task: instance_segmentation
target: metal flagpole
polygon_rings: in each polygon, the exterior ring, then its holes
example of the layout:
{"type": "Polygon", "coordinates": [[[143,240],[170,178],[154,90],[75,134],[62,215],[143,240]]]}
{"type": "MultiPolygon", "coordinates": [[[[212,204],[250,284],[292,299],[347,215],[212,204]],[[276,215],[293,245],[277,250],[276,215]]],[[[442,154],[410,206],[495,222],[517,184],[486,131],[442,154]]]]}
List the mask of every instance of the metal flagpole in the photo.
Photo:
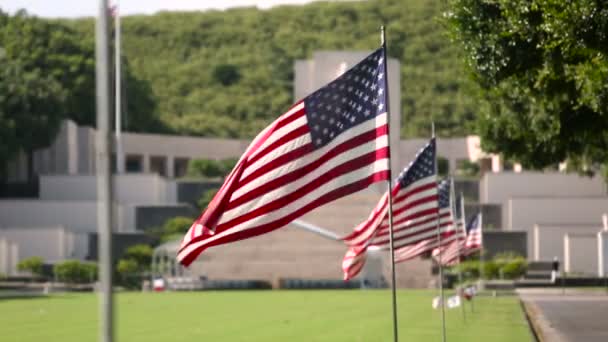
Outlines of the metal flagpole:
{"type": "Polygon", "coordinates": [[[110,135],[109,131],[110,123],[109,117],[110,107],[109,94],[110,90],[109,45],[108,4],[108,0],[100,0],[98,19],[96,23],[96,100],[97,122],[96,147],[97,210],[98,240],[99,259],[100,299],[100,333],[99,338],[101,342],[113,342],[113,308],[112,285],[111,249],[112,245],[111,236],[111,192],[109,166],[109,157],[110,135]]]}
{"type": "Polygon", "coordinates": [[[387,136],[389,147],[389,156],[388,161],[389,173],[387,185],[388,191],[388,206],[389,232],[391,264],[392,282],[391,281],[392,297],[393,329],[394,342],[398,341],[397,309],[396,290],[395,260],[394,256],[393,223],[392,200],[392,176],[390,154],[391,147],[390,132],[391,128],[390,123],[390,102],[388,80],[388,72],[387,49],[385,35],[385,28],[382,24],[381,29],[381,42],[383,50],[383,67],[387,82],[386,97],[387,121],[388,131],[387,136]]]}
{"type": "Polygon", "coordinates": [[[121,71],[121,26],[120,9],[118,6],[118,0],[116,0],[116,8],[114,16],[115,30],[115,135],[116,169],[117,173],[124,173],[124,158],[121,134],[122,129],[121,97],[121,82],[122,78],[121,71]]]}
{"type": "MultiPolygon", "coordinates": [[[[462,254],[460,248],[460,240],[457,236],[455,241],[458,245],[458,282],[460,285],[460,291],[458,291],[458,287],[456,290],[461,302],[460,306],[462,311],[462,317],[466,324],[467,318],[466,313],[464,309],[464,303],[462,293],[462,267],[460,267],[460,259],[462,254]]],[[[454,177],[450,177],[450,201],[452,204],[453,213],[456,213],[457,208],[456,207],[456,190],[454,187],[454,177]]],[[[463,221],[464,212],[464,208],[462,204],[462,192],[460,195],[460,217],[461,229],[464,228],[463,221]]],[[[455,221],[456,228],[458,228],[458,225],[455,221]]],[[[464,233],[466,234],[466,230],[464,233]]],[[[458,234],[458,232],[455,233],[458,234]]]]}
{"type": "MultiPolygon", "coordinates": [[[[458,262],[459,266],[458,270],[459,282],[461,287],[460,290],[461,303],[463,318],[466,324],[466,312],[462,294],[464,290],[463,284],[462,269],[460,266],[462,254],[462,249],[461,251],[462,244],[458,240],[458,262]]],[[[460,194],[460,214],[462,234],[464,241],[466,240],[466,219],[464,207],[464,198],[462,192],[460,194]]],[[[452,177],[452,189],[455,193],[454,180],[452,177]]],[[[458,208],[455,209],[458,210],[458,208]]]]}
{"type": "Polygon", "coordinates": [[[484,288],[484,273],[485,269],[484,264],[484,253],[483,232],[483,217],[481,211],[479,214],[479,221],[478,226],[479,224],[481,242],[480,245],[480,287],[479,291],[480,290],[484,288]]]}
{"type": "MultiPolygon", "coordinates": [[[[442,341],[445,342],[446,340],[445,312],[445,305],[443,283],[443,272],[441,260],[442,258],[441,238],[440,225],[440,216],[438,211],[436,223],[437,238],[439,252],[438,259],[438,271],[440,294],[440,298],[442,330],[442,341]]],[[[435,153],[435,174],[438,175],[437,157],[437,153],[435,153]]],[[[435,138],[435,127],[433,121],[432,126],[432,138],[435,138]]]]}

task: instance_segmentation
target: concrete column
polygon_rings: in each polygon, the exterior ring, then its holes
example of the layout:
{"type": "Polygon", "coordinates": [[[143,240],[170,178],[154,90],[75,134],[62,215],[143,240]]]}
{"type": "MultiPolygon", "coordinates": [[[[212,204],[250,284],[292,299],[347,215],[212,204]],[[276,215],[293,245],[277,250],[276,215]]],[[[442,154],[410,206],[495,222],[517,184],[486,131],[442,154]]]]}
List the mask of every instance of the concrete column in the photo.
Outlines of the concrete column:
{"type": "Polygon", "coordinates": [[[493,155],[492,158],[492,172],[497,173],[497,172],[501,172],[503,169],[503,164],[501,159],[499,155],[493,155]]]}
{"type": "Polygon", "coordinates": [[[606,256],[607,256],[604,250],[605,249],[604,244],[604,236],[602,232],[598,232],[597,235],[597,276],[601,278],[603,278],[606,274],[606,270],[604,265],[606,262],[606,256]]]}
{"type": "Polygon", "coordinates": [[[0,239],[0,273],[2,273],[8,275],[9,273],[9,254],[8,241],[5,239],[0,239]]]}
{"type": "Polygon", "coordinates": [[[175,160],[174,156],[170,155],[166,157],[166,163],[165,168],[166,166],[166,172],[167,178],[171,179],[175,177],[174,172],[174,166],[175,160]]]}
{"type": "Polygon", "coordinates": [[[569,236],[567,233],[564,237],[564,271],[566,272],[570,272],[571,267],[570,258],[570,241],[569,236]]]}
{"type": "Polygon", "coordinates": [[[78,126],[73,122],[69,120],[65,122],[66,126],[67,140],[66,138],[67,148],[67,174],[77,174],[78,172],[79,157],[78,152],[78,126]]]}
{"type": "Polygon", "coordinates": [[[66,252],[66,233],[64,228],[61,229],[60,228],[58,232],[59,236],[59,240],[58,238],[59,243],[57,247],[58,248],[58,252],[59,258],[66,258],[67,253],[66,252]]]}
{"type": "Polygon", "coordinates": [[[150,167],[150,155],[146,154],[143,154],[142,157],[142,169],[143,173],[149,173],[151,172],[150,167]]]}
{"type": "Polygon", "coordinates": [[[604,231],[608,231],[608,214],[603,214],[602,217],[603,225],[603,229],[604,231]]]}
{"type": "Polygon", "coordinates": [[[9,270],[8,274],[16,274],[17,272],[17,264],[19,260],[19,245],[16,243],[9,243],[9,270]]]}
{"type": "Polygon", "coordinates": [[[540,250],[539,252],[540,244],[540,234],[539,227],[540,226],[536,225],[533,228],[533,245],[534,251],[533,249],[534,260],[536,261],[540,261],[540,250]]]}

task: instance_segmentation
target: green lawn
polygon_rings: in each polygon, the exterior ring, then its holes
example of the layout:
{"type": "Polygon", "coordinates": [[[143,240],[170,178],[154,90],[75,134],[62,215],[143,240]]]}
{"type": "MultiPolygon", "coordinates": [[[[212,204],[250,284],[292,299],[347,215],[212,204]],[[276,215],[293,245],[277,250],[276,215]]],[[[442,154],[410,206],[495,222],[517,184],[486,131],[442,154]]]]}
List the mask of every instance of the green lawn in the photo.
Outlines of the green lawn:
{"type": "MultiPolygon", "coordinates": [[[[116,324],[118,341],[129,342],[256,341],[392,341],[391,299],[389,290],[377,290],[291,291],[206,292],[182,293],[123,293],[116,296],[116,324]]],[[[0,340],[13,342],[96,341],[98,328],[98,302],[95,294],[67,294],[48,298],[0,300],[0,340]]],[[[475,302],[475,313],[467,306],[467,322],[463,321],[460,307],[446,311],[448,341],[531,341],[530,334],[518,301],[517,297],[478,297],[475,302]]],[[[440,311],[431,309],[431,301],[436,291],[398,291],[398,314],[400,341],[440,341],[440,311]]]]}

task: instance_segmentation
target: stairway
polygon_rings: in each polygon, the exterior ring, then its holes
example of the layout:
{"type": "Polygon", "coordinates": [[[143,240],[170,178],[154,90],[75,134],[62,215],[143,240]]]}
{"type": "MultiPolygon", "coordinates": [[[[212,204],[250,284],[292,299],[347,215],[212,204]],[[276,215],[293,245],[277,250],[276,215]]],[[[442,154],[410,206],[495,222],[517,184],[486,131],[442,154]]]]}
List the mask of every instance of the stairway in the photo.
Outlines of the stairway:
{"type": "MultiPolygon", "coordinates": [[[[233,280],[252,279],[266,280],[275,283],[281,278],[320,279],[342,279],[341,262],[347,247],[340,241],[334,241],[291,225],[269,233],[253,238],[211,248],[203,253],[191,267],[193,275],[203,275],[210,279],[229,279],[233,280]]],[[[368,216],[380,197],[379,193],[368,190],[338,200],[304,215],[301,220],[334,232],[339,236],[344,236],[368,216]]],[[[397,265],[397,287],[426,288],[432,278],[429,260],[413,260],[397,265]]],[[[391,281],[390,260],[387,252],[383,260],[383,272],[385,279],[391,281]]]]}

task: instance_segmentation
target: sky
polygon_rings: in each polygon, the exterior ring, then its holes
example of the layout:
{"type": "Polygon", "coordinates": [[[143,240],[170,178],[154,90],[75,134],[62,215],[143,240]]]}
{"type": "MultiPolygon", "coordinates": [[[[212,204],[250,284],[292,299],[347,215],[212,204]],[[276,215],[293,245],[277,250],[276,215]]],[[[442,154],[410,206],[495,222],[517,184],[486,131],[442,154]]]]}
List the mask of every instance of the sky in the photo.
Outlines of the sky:
{"type": "MultiPolygon", "coordinates": [[[[119,2],[120,11],[122,15],[144,14],[152,14],[162,10],[177,11],[187,11],[217,9],[220,10],[233,7],[256,6],[261,9],[265,9],[282,4],[302,4],[311,2],[315,0],[117,0],[109,0],[110,5],[119,2]]],[[[5,12],[14,13],[16,10],[24,8],[29,13],[37,16],[53,18],[62,17],[72,18],[86,16],[96,16],[100,0],[0,0],[0,8],[5,12]]]]}

